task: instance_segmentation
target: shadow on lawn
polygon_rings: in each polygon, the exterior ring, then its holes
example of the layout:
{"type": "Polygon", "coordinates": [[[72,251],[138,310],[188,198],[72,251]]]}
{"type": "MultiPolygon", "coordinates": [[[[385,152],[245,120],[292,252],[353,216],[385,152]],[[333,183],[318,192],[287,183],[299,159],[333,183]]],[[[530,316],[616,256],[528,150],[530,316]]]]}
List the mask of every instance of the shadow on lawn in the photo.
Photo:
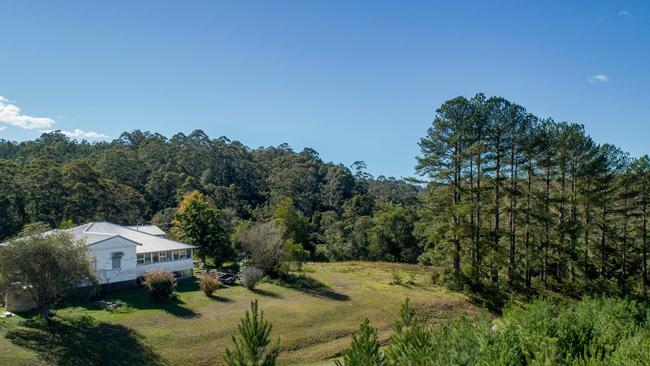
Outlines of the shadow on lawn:
{"type": "Polygon", "coordinates": [[[286,274],[274,283],[280,286],[297,290],[306,294],[317,297],[327,299],[339,301],[347,301],[351,298],[348,295],[335,291],[322,282],[304,274],[297,275],[293,274],[286,274]]]}
{"type": "Polygon", "coordinates": [[[251,289],[250,291],[258,295],[274,298],[281,298],[281,295],[280,295],[275,292],[258,288],[253,288],[255,289],[251,289]]]}
{"type": "Polygon", "coordinates": [[[5,337],[15,345],[34,351],[46,362],[58,365],[82,366],[101,365],[167,365],[165,361],[153,351],[142,336],[125,326],[100,322],[88,316],[75,318],[54,317],[49,324],[39,319],[31,319],[23,321],[18,328],[7,333],[5,337]]]}
{"type": "MultiPolygon", "coordinates": [[[[200,317],[200,314],[184,306],[185,302],[179,297],[177,293],[181,293],[198,290],[198,285],[192,280],[179,281],[174,294],[170,300],[161,303],[157,303],[152,300],[145,289],[141,287],[112,293],[105,296],[107,298],[120,300],[126,303],[130,308],[137,309],[159,309],[178,317],[185,318],[193,318],[200,317]]],[[[97,306],[93,303],[86,302],[78,305],[91,309],[96,310],[97,306]]]]}

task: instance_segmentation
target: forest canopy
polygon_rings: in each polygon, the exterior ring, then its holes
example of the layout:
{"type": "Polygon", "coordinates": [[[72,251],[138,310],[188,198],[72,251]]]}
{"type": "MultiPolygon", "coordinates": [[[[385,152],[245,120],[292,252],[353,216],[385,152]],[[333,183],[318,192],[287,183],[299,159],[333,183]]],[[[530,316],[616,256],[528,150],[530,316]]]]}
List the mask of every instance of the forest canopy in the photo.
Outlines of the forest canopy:
{"type": "Polygon", "coordinates": [[[0,240],[14,236],[27,224],[41,222],[55,228],[62,224],[104,220],[122,224],[150,222],[170,231],[183,197],[197,191],[218,221],[213,224],[230,237],[244,223],[274,220],[282,225],[286,238],[308,250],[312,260],[370,260],[416,262],[442,267],[441,280],[450,285],[507,285],[520,287],[549,286],[574,293],[606,292],[612,295],[648,295],[648,257],[647,219],[650,196],[650,157],[635,158],[613,145],[593,141],[581,124],[536,117],[521,106],[505,99],[478,94],[471,98],[457,97],[444,102],[436,111],[432,124],[421,140],[416,169],[425,181],[370,176],[362,160],[347,166],[323,161],[317,152],[308,148],[298,152],[285,144],[274,147],[251,148],[225,137],[211,138],[200,130],[167,138],[159,134],[133,130],[110,142],[87,143],[71,140],[59,132],[46,133],[34,141],[16,142],[0,140],[0,240]]]}

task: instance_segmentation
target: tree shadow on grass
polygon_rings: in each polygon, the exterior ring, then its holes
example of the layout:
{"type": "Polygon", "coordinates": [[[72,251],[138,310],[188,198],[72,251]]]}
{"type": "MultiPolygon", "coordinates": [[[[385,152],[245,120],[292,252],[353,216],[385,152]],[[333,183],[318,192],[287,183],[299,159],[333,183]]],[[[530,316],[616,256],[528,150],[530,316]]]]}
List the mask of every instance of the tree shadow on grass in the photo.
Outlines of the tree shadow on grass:
{"type": "Polygon", "coordinates": [[[288,288],[294,289],[309,295],[321,298],[339,301],[347,301],[351,298],[348,295],[335,291],[322,282],[304,274],[298,275],[292,273],[283,275],[277,282],[278,285],[288,288]]]}
{"type": "Polygon", "coordinates": [[[215,294],[213,294],[208,296],[208,298],[218,302],[228,303],[233,302],[233,300],[228,298],[222,297],[215,294]]]}
{"type": "MultiPolygon", "coordinates": [[[[157,303],[152,300],[144,288],[139,287],[132,289],[113,292],[103,296],[109,300],[121,300],[129,307],[135,309],[156,309],[161,310],[178,317],[185,318],[191,318],[200,317],[200,314],[189,308],[184,306],[185,302],[179,297],[177,293],[173,294],[171,298],[165,302],[157,303]]],[[[100,309],[95,303],[91,302],[83,302],[76,305],[89,309],[96,310],[100,309]]],[[[186,285],[177,287],[178,292],[190,291],[186,285]]]]}
{"type": "Polygon", "coordinates": [[[145,290],[141,295],[132,297],[131,296],[117,297],[124,301],[130,307],[137,309],[155,309],[162,310],[172,315],[182,318],[195,318],[200,317],[200,314],[191,309],[184,306],[186,303],[175,294],[168,300],[164,302],[158,303],[150,299],[145,290]]]}
{"type": "Polygon", "coordinates": [[[282,296],[275,292],[258,288],[253,288],[255,289],[251,289],[250,291],[258,295],[274,298],[282,298],[280,297],[282,296]]]}
{"type": "Polygon", "coordinates": [[[22,322],[19,327],[6,333],[6,338],[15,345],[34,351],[47,363],[65,366],[120,365],[151,365],[155,366],[167,364],[161,357],[157,355],[143,337],[125,326],[99,322],[90,317],[83,317],[67,318],[55,317],[48,323],[38,319],[32,319],[22,322]]]}

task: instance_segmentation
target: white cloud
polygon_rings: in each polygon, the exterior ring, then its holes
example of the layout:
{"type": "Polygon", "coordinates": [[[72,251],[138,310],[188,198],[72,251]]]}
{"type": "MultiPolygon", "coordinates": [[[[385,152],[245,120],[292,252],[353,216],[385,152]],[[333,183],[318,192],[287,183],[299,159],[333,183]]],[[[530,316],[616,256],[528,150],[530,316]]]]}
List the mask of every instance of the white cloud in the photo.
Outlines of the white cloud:
{"type": "MultiPolygon", "coordinates": [[[[84,131],[80,129],[74,129],[74,131],[70,131],[62,130],[58,131],[65,135],[72,138],[95,139],[103,139],[108,138],[108,136],[104,134],[95,132],[93,131],[84,131]]],[[[52,131],[48,131],[46,132],[50,132],[52,131]]]]}
{"type": "Polygon", "coordinates": [[[596,75],[591,76],[586,80],[590,83],[605,83],[609,81],[609,79],[607,75],[603,74],[598,74],[596,75]]]}
{"type": "Polygon", "coordinates": [[[0,123],[2,123],[30,130],[37,129],[43,129],[50,128],[55,122],[53,119],[45,117],[35,117],[23,114],[21,112],[20,108],[12,103],[15,103],[0,95],[0,123]]]}
{"type": "Polygon", "coordinates": [[[622,10],[618,12],[618,15],[621,16],[628,16],[632,14],[628,11],[626,10],[622,10]]]}
{"type": "Polygon", "coordinates": [[[4,131],[6,128],[6,126],[0,126],[0,132],[4,131]]]}

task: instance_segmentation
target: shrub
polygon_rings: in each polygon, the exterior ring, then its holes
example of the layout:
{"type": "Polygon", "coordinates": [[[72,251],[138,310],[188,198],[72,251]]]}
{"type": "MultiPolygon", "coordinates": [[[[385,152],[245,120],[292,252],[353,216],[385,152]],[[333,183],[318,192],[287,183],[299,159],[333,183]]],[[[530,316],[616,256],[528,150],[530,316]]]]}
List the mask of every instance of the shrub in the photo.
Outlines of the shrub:
{"type": "Polygon", "coordinates": [[[263,276],[263,271],[258,268],[251,266],[247,266],[249,267],[244,267],[240,273],[240,280],[243,285],[250,290],[254,289],[257,283],[261,280],[263,276]]]}
{"type": "Polygon", "coordinates": [[[393,269],[392,272],[392,279],[390,283],[392,285],[402,285],[403,283],[400,273],[397,270],[393,269]]]}
{"type": "Polygon", "coordinates": [[[176,286],[176,281],[174,275],[171,273],[162,269],[155,269],[146,273],[144,277],[143,284],[147,290],[151,299],[155,302],[164,302],[170,298],[176,286]]]}
{"type": "Polygon", "coordinates": [[[309,259],[310,254],[308,250],[304,249],[300,243],[296,243],[293,239],[289,239],[285,241],[285,247],[284,260],[288,266],[288,270],[293,270],[299,272],[303,272],[303,265],[305,261],[309,259]]]}
{"type": "Polygon", "coordinates": [[[206,275],[201,275],[203,276],[199,276],[199,285],[200,289],[204,292],[206,296],[210,296],[219,288],[220,284],[220,282],[216,279],[210,276],[206,275]]]}
{"type": "MultiPolygon", "coordinates": [[[[383,365],[433,365],[650,365],[650,325],[647,320],[647,309],[633,301],[603,298],[599,299],[584,299],[577,303],[557,303],[550,300],[537,299],[526,305],[513,305],[506,308],[502,317],[494,326],[485,312],[472,322],[465,317],[449,320],[440,327],[429,327],[415,320],[415,312],[406,301],[402,307],[399,320],[395,322],[389,344],[384,349],[383,365]]],[[[372,334],[366,319],[362,325],[362,335],[354,339],[350,348],[343,352],[345,366],[380,365],[381,355],[377,356],[372,334]]]]}
{"type": "Polygon", "coordinates": [[[416,280],[416,273],[413,271],[409,271],[408,274],[409,278],[407,282],[410,285],[416,285],[417,281],[416,280]]]}

